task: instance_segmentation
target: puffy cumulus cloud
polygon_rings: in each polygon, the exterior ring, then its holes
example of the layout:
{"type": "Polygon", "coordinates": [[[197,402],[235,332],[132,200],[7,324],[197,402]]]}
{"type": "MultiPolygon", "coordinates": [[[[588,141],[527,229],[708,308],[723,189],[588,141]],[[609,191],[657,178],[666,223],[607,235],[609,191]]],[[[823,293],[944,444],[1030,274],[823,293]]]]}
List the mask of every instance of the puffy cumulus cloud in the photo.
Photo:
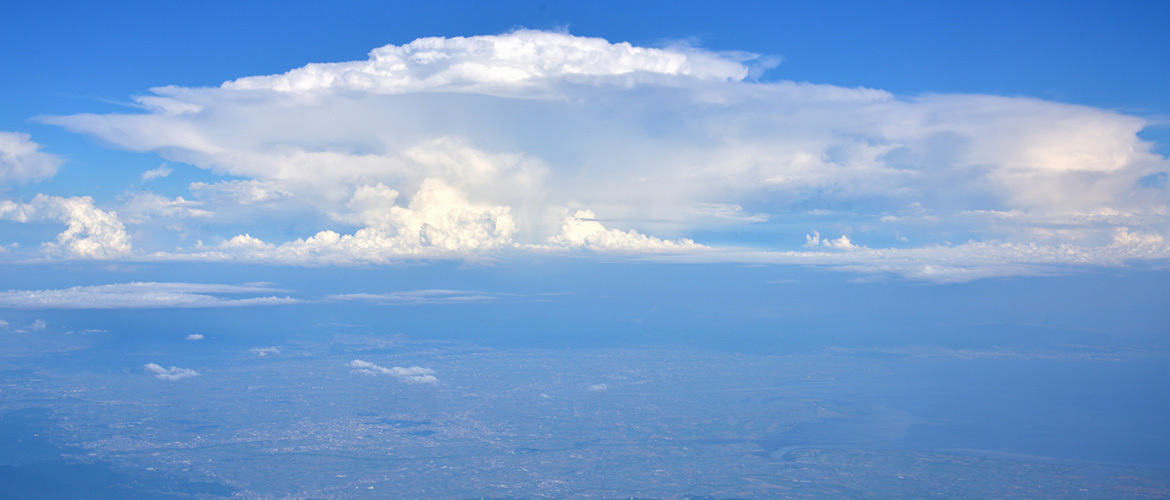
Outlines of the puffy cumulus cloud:
{"type": "Polygon", "coordinates": [[[193,369],[181,368],[173,366],[169,368],[164,368],[156,363],[149,363],[143,366],[147,372],[155,375],[156,378],[168,381],[176,381],[201,375],[193,369]]]}
{"type": "Polygon", "coordinates": [[[806,240],[805,247],[814,248],[822,247],[843,250],[851,250],[861,248],[851,242],[847,235],[843,235],[836,239],[822,239],[819,233],[814,230],[812,234],[806,235],[806,240]]]}
{"type": "Polygon", "coordinates": [[[265,357],[271,355],[276,355],[282,353],[278,347],[266,347],[262,348],[253,348],[248,351],[260,357],[265,357]]]}
{"type": "Polygon", "coordinates": [[[681,239],[673,241],[645,235],[633,230],[624,231],[616,229],[607,229],[596,218],[595,214],[589,210],[578,210],[571,216],[565,218],[559,235],[550,238],[548,248],[582,248],[599,252],[650,253],[675,253],[708,248],[689,239],[681,239]]]}
{"type": "Polygon", "coordinates": [[[129,255],[132,249],[130,238],[116,213],[96,208],[91,197],[74,197],[66,198],[38,194],[30,203],[21,203],[6,201],[0,202],[0,219],[28,222],[43,220],[55,220],[66,224],[66,229],[58,235],[56,243],[47,242],[43,245],[48,254],[91,259],[110,259],[129,255]]]}
{"type": "Polygon", "coordinates": [[[202,340],[206,337],[205,336],[201,334],[190,334],[184,337],[185,340],[194,341],[202,340]]]}
{"type": "Polygon", "coordinates": [[[397,366],[388,368],[364,361],[355,359],[348,365],[352,368],[351,373],[369,376],[387,375],[398,379],[404,382],[416,384],[436,384],[440,381],[434,375],[434,370],[429,368],[414,366],[407,368],[397,366]]]}
{"type": "Polygon", "coordinates": [[[483,205],[469,202],[463,193],[438,179],[426,179],[406,207],[397,205],[398,192],[382,184],[358,186],[346,206],[351,212],[336,217],[343,221],[365,226],[353,233],[343,235],[330,230],[320,232],[313,236],[278,245],[266,243],[247,234],[237,236],[202,254],[215,258],[299,264],[376,262],[389,262],[405,258],[426,258],[461,257],[500,249],[510,245],[517,229],[508,207],[483,205]]]}
{"type": "Polygon", "coordinates": [[[40,145],[32,141],[28,134],[12,132],[0,132],[0,185],[11,184],[18,184],[45,179],[54,176],[63,161],[57,156],[40,151],[40,145]]]}
{"type": "MultiPolygon", "coordinates": [[[[1170,210],[1165,179],[1170,163],[1137,135],[1148,121],[1111,110],[1027,98],[978,95],[896,96],[880,90],[750,78],[762,57],[689,48],[648,48],[561,33],[519,31],[495,36],[432,38],[374,49],[366,60],[309,65],[277,75],[248,76],[209,88],[163,87],[140,99],[144,113],[50,117],[45,120],[134,151],[149,151],[226,177],[220,182],[190,184],[193,199],[207,203],[201,208],[218,214],[222,205],[255,210],[253,224],[273,226],[281,211],[258,209],[274,203],[320,214],[328,224],[266,242],[244,233],[219,244],[154,255],[158,257],[329,264],[475,256],[518,245],[525,249],[576,248],[599,252],[690,253],[695,260],[745,255],[743,249],[712,250],[685,238],[712,233],[727,241],[748,224],[754,233],[790,230],[780,217],[835,209],[833,225],[880,232],[867,241],[906,241],[918,248],[866,249],[845,238],[805,240],[818,251],[792,252],[796,261],[872,260],[921,258],[914,265],[960,269],[986,261],[975,253],[946,254],[947,240],[971,238],[1006,248],[1075,248],[1053,262],[1112,265],[1109,234],[1125,226],[1133,234],[1170,236],[1170,210]],[[406,207],[398,203],[399,193],[415,193],[406,207]]],[[[1003,269],[1037,270],[1026,252],[996,251],[1003,269]]],[[[798,233],[751,240],[801,242],[798,233]]],[[[760,254],[785,255],[783,247],[757,250],[760,254]]],[[[213,242],[241,231],[203,236],[213,242]]]]}
{"type": "Polygon", "coordinates": [[[592,384],[587,387],[587,390],[591,392],[600,392],[608,390],[608,385],[604,383],[598,383],[596,384],[592,384]]]}
{"type": "Polygon", "coordinates": [[[88,286],[79,286],[61,289],[31,290],[11,290],[0,292],[0,307],[24,309],[112,309],[224,307],[261,305],[274,305],[296,303],[300,301],[289,297],[254,296],[285,291],[265,286],[179,283],[135,282],[129,283],[88,286]],[[230,298],[223,295],[251,294],[248,298],[230,298]]]}

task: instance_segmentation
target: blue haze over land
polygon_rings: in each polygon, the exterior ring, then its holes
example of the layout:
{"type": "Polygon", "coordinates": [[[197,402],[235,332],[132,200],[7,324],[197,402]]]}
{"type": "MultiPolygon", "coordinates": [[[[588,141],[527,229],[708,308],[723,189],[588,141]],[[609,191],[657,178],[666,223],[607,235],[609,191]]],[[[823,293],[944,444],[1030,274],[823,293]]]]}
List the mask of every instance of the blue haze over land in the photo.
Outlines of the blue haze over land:
{"type": "Polygon", "coordinates": [[[1014,498],[1164,498],[1170,495],[1170,162],[1167,3],[995,2],[930,5],[909,2],[697,3],[432,2],[427,4],[218,2],[190,4],[44,2],[11,6],[0,19],[0,163],[0,498],[1014,498]]]}

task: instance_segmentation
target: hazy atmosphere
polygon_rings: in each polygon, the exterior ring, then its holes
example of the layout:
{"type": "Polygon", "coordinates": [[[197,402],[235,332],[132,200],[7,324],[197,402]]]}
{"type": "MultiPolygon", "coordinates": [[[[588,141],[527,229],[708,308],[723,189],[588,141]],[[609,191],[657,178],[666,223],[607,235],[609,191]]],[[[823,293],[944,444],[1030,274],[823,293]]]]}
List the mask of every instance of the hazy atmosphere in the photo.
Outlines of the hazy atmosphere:
{"type": "Polygon", "coordinates": [[[12,5],[0,19],[0,191],[0,485],[0,498],[596,498],[600,499],[881,498],[1165,498],[1170,487],[1170,114],[1168,5],[1160,2],[918,3],[910,2],[578,3],[521,1],[493,3],[71,3],[12,5]]]}

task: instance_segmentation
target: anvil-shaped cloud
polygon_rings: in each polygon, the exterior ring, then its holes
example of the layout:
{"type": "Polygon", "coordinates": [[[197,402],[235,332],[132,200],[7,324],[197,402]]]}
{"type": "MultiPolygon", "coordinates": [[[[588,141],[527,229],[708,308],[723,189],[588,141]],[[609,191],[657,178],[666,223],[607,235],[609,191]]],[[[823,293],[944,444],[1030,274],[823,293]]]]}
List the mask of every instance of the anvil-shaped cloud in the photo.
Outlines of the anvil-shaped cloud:
{"type": "MultiPolygon", "coordinates": [[[[1143,118],[1097,108],[1025,98],[982,95],[896,96],[881,90],[755,79],[769,59],[752,54],[713,52],[690,47],[647,48],[554,32],[522,30],[495,36],[428,38],[374,49],[367,60],[309,65],[283,74],[240,78],[212,88],[160,87],[137,99],[145,113],[48,117],[47,121],[130,150],[153,152],[175,165],[189,164],[227,177],[219,183],[193,183],[182,207],[197,205],[201,224],[245,220],[259,227],[312,212],[321,215],[316,234],[290,235],[286,241],[265,241],[247,234],[199,235],[213,243],[176,251],[141,253],[159,259],[214,259],[306,264],[374,263],[417,258],[469,258],[506,250],[611,252],[687,261],[803,262],[935,279],[962,279],[1037,271],[1037,265],[1117,265],[1137,259],[1166,259],[1170,209],[1164,178],[1170,164],[1136,134],[1147,124],[1143,118]],[[698,235],[735,234],[748,228],[784,245],[759,248],[759,238],[714,246],[698,235]]],[[[128,254],[129,242],[105,252],[87,251],[90,257],[128,254]]],[[[142,234],[149,234],[149,211],[139,215],[142,234]]]]}

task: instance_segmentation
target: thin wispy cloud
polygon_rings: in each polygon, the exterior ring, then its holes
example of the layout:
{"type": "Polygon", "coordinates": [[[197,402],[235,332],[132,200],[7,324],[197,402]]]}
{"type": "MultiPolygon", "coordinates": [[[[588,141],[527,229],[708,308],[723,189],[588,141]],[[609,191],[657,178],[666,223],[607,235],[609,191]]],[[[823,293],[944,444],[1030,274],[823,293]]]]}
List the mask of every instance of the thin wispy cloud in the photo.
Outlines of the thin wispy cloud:
{"type": "Polygon", "coordinates": [[[503,300],[514,299],[520,296],[515,294],[473,291],[432,289],[428,290],[401,291],[377,294],[361,293],[330,295],[325,299],[332,301],[356,301],[387,305],[451,304],[497,302],[503,300]]]}
{"type": "Polygon", "coordinates": [[[173,171],[171,167],[165,163],[156,168],[143,172],[142,176],[142,180],[148,182],[157,179],[164,178],[170,175],[173,171]]]}
{"type": "Polygon", "coordinates": [[[268,287],[215,284],[135,282],[130,283],[87,286],[78,286],[60,289],[30,290],[11,290],[0,292],[0,307],[18,309],[111,309],[231,307],[293,304],[301,301],[287,296],[267,295],[288,291],[268,287]]]}

